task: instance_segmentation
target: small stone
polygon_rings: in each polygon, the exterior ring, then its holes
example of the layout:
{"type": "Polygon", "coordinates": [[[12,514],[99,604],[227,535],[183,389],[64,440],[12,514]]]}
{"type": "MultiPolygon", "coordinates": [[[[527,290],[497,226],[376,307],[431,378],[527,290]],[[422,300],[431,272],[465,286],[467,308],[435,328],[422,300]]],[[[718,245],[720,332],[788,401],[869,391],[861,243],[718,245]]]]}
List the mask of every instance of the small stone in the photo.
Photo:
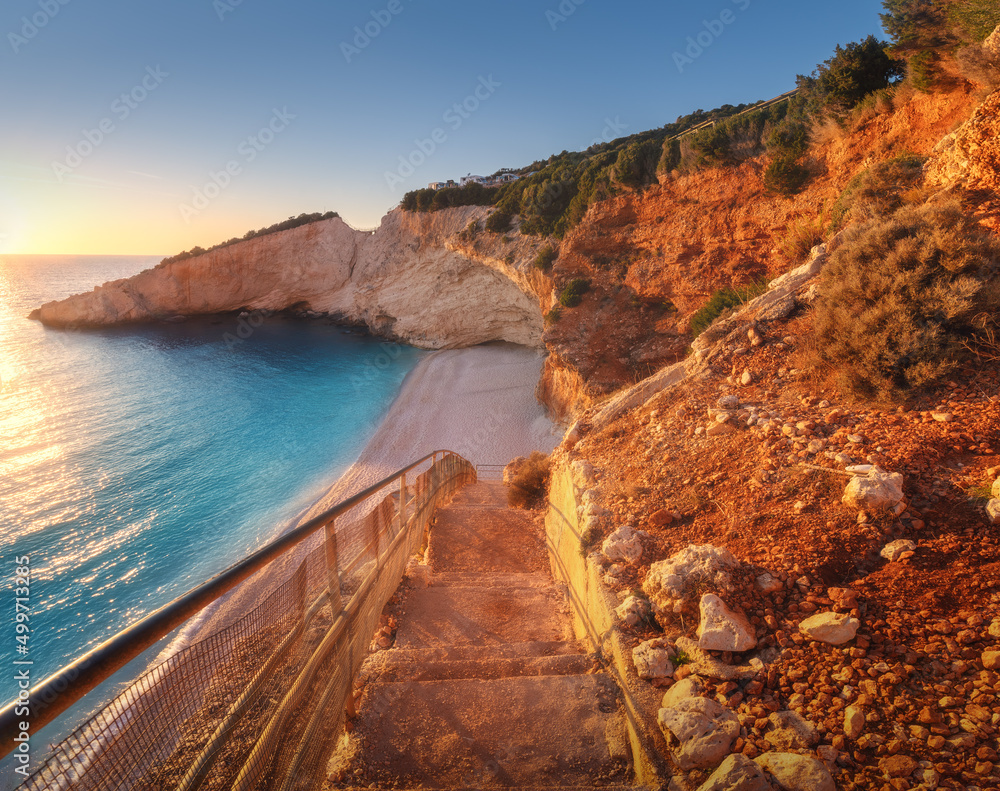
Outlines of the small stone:
{"type": "Polygon", "coordinates": [[[745,369],[742,374],[740,378],[740,383],[742,386],[746,386],[750,385],[753,381],[753,376],[749,369],[745,369]]]}
{"type": "Polygon", "coordinates": [[[774,593],[784,589],[784,584],[769,573],[765,572],[756,577],[756,582],[757,586],[763,593],[768,594],[774,593]]]}
{"type": "Polygon", "coordinates": [[[884,758],[880,762],[880,767],[885,774],[891,778],[900,778],[907,777],[913,773],[918,767],[917,761],[908,755],[898,754],[884,758]]]}
{"type": "Polygon", "coordinates": [[[705,434],[710,437],[718,436],[735,433],[738,431],[736,425],[730,421],[726,421],[724,422],[717,422],[709,426],[705,430],[705,434]]]}
{"type": "Polygon", "coordinates": [[[845,709],[844,716],[844,733],[847,738],[855,740],[860,736],[864,729],[866,723],[866,719],[864,714],[858,706],[849,706],[845,709]]]}
{"type": "Polygon", "coordinates": [[[812,616],[802,621],[799,625],[799,631],[808,638],[832,645],[841,645],[853,639],[860,627],[860,622],[857,618],[831,612],[823,612],[812,616]]]}
{"type": "Polygon", "coordinates": [[[827,596],[836,606],[850,610],[857,607],[857,592],[851,589],[847,588],[832,587],[827,590],[827,596]]]}
{"type": "Polygon", "coordinates": [[[819,740],[819,736],[814,725],[792,710],[772,713],[768,718],[773,728],[765,736],[765,740],[777,750],[781,751],[804,750],[814,746],[819,740]]]}
{"type": "Polygon", "coordinates": [[[631,564],[635,564],[641,558],[643,550],[639,537],[631,526],[622,526],[608,537],[602,544],[602,552],[612,562],[620,561],[631,564]]]}
{"type": "Polygon", "coordinates": [[[984,651],[981,657],[984,669],[989,670],[1000,670],[1000,651],[996,650],[984,651]]]}
{"type": "Polygon", "coordinates": [[[1000,478],[997,478],[994,482],[991,489],[991,494],[993,498],[1000,498],[1000,478]]]}
{"type": "Polygon", "coordinates": [[[881,550],[880,555],[890,562],[896,562],[904,553],[913,551],[917,548],[913,541],[905,539],[899,539],[888,544],[881,550]]]}
{"type": "Polygon", "coordinates": [[[651,515],[649,520],[652,525],[658,527],[662,527],[670,524],[673,520],[673,516],[671,512],[666,509],[659,509],[651,515]]]}
{"type": "Polygon", "coordinates": [[[989,500],[986,506],[986,514],[991,524],[1000,524],[1000,498],[995,498],[990,500],[989,500]]]}
{"type": "Polygon", "coordinates": [[[652,680],[672,677],[675,669],[672,661],[674,654],[668,642],[662,638],[646,641],[633,648],[633,660],[637,673],[640,678],[652,680]]]}
{"type": "Polygon", "coordinates": [[[954,416],[952,413],[943,411],[935,411],[931,413],[932,420],[939,422],[950,422],[954,420],[954,416]]]}
{"type": "Polygon", "coordinates": [[[634,626],[648,618],[651,613],[650,603],[646,600],[635,596],[628,596],[623,602],[615,611],[617,617],[630,626],[634,626]]]}
{"type": "Polygon", "coordinates": [[[705,783],[700,786],[698,791],[773,791],[773,787],[763,770],[753,761],[741,753],[735,753],[727,757],[705,783]]]}
{"type": "Polygon", "coordinates": [[[698,630],[699,648],[706,650],[741,652],[749,650],[756,646],[756,638],[755,631],[744,615],[729,608],[721,598],[714,594],[703,594],[700,604],[701,619],[698,630]]]}
{"type": "Polygon", "coordinates": [[[792,753],[768,752],[754,759],[758,765],[773,776],[783,791],[836,791],[836,786],[832,777],[822,762],[810,757],[792,753]]]}

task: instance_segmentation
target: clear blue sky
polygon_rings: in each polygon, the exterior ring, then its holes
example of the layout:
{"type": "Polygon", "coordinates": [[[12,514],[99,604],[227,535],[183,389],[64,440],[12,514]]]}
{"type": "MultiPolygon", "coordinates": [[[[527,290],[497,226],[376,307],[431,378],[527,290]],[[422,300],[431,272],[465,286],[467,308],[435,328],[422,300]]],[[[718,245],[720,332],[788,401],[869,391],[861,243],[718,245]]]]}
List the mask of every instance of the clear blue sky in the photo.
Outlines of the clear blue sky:
{"type": "Polygon", "coordinates": [[[7,0],[0,14],[0,88],[5,113],[0,138],[0,252],[168,253],[216,242],[303,212],[335,210],[356,226],[374,226],[406,191],[436,180],[524,165],[565,149],[580,150],[604,135],[614,137],[661,126],[692,110],[773,97],[793,87],[796,73],[808,73],[840,44],[880,33],[880,0],[805,3],[791,0],[709,0],[694,2],[610,2],[606,0],[377,0],[373,2],[297,0],[7,0]],[[431,140],[435,148],[411,174],[399,162],[431,140]],[[684,53],[700,33],[704,50],[684,53]],[[675,53],[697,55],[679,68],[675,53]]]}

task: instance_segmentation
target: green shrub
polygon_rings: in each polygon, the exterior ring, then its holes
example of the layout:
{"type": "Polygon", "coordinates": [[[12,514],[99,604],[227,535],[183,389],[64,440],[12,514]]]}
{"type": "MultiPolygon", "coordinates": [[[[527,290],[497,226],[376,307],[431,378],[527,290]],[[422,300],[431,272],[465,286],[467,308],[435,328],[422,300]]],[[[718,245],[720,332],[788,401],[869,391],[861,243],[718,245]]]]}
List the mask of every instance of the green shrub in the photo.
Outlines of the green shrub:
{"type": "Polygon", "coordinates": [[[713,293],[706,304],[692,315],[690,323],[692,337],[696,337],[711,325],[713,321],[729,309],[737,307],[748,302],[765,291],[767,287],[767,281],[760,281],[740,287],[724,288],[713,293]]]}
{"type": "Polygon", "coordinates": [[[579,305],[582,301],[582,296],[590,290],[590,281],[585,278],[575,278],[568,283],[563,289],[559,297],[559,303],[564,307],[574,307],[579,305]]]}
{"type": "Polygon", "coordinates": [[[909,68],[908,72],[910,83],[913,87],[922,92],[928,93],[932,91],[937,81],[937,55],[932,50],[922,50],[909,59],[909,68]]]}
{"type": "Polygon", "coordinates": [[[490,214],[486,221],[485,226],[486,230],[492,233],[500,234],[509,230],[513,215],[503,210],[497,209],[490,214]]]}
{"type": "Polygon", "coordinates": [[[614,174],[616,181],[621,184],[638,190],[656,181],[656,171],[662,151],[662,143],[657,138],[640,142],[631,143],[621,150],[615,163],[614,174]]]}
{"type": "Polygon", "coordinates": [[[900,51],[910,53],[926,49],[939,49],[953,42],[949,28],[946,3],[941,0],[883,0],[883,7],[887,13],[881,14],[882,26],[900,51]]]}
{"type": "Polygon", "coordinates": [[[834,205],[830,215],[833,228],[841,228],[847,221],[862,222],[890,214],[905,204],[908,195],[922,183],[925,157],[906,153],[877,164],[859,174],[850,181],[834,205]]]}
{"type": "Polygon", "coordinates": [[[905,72],[905,62],[890,57],[886,52],[886,44],[870,35],[864,41],[836,47],[834,56],[818,66],[811,77],[798,76],[799,89],[807,96],[810,107],[816,112],[828,111],[837,114],[845,113],[853,108],[870,93],[887,87],[902,77],[905,72]]]}
{"type": "Polygon", "coordinates": [[[967,345],[983,332],[1000,307],[1000,291],[996,284],[1000,259],[1000,244],[966,217],[957,203],[939,206],[904,207],[891,216],[852,227],[824,269],[820,297],[817,301],[813,343],[806,361],[814,367],[831,372],[843,390],[865,398],[897,399],[911,389],[932,385],[948,374],[962,359],[967,345]]]}
{"type": "Polygon", "coordinates": [[[549,326],[559,321],[562,314],[562,308],[560,305],[556,305],[545,314],[544,321],[545,325],[549,326]]]}
{"type": "Polygon", "coordinates": [[[525,509],[534,508],[542,504],[547,493],[550,471],[550,457],[538,451],[534,451],[515,468],[507,480],[508,489],[507,494],[508,505],[514,508],[525,509]]]}
{"type": "Polygon", "coordinates": [[[533,262],[534,267],[546,272],[551,268],[553,263],[558,256],[558,250],[554,248],[550,245],[546,245],[540,249],[536,257],[533,262]]]}
{"type": "Polygon", "coordinates": [[[765,144],[768,151],[777,154],[782,154],[797,159],[807,152],[809,141],[809,129],[805,122],[791,118],[787,118],[769,131],[765,138],[765,144]]]}
{"type": "Polygon", "coordinates": [[[707,165],[712,166],[735,164],[750,158],[762,152],[765,146],[764,139],[773,128],[784,120],[789,108],[789,102],[782,102],[763,109],[744,113],[719,122],[712,126],[694,133],[684,140],[689,143],[696,156],[696,165],[701,166],[707,165]]]}
{"type": "Polygon", "coordinates": [[[793,155],[787,154],[779,154],[772,161],[765,170],[763,178],[765,186],[769,191],[786,196],[791,196],[799,192],[808,180],[809,172],[804,166],[798,163],[793,155]]]}
{"type": "Polygon", "coordinates": [[[680,141],[676,139],[666,139],[663,144],[661,152],[661,157],[657,167],[657,173],[669,173],[678,168],[681,162],[681,152],[680,141]]]}

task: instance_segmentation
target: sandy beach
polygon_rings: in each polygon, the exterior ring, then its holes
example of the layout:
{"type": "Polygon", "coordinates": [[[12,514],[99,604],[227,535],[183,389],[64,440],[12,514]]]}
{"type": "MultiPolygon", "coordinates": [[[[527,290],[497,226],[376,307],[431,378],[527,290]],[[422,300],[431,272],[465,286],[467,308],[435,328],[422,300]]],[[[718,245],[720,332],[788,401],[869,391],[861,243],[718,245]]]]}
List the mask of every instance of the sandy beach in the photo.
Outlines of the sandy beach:
{"type": "MultiPolygon", "coordinates": [[[[395,401],[357,460],[313,505],[288,524],[275,526],[276,534],[296,526],[434,450],[452,450],[475,464],[502,464],[534,450],[552,451],[562,436],[535,398],[535,390],[545,356],[533,349],[504,343],[465,349],[436,352],[423,359],[405,380],[395,401]]],[[[322,530],[189,621],[160,653],[151,667],[233,623],[256,606],[294,571],[306,554],[322,540],[322,530]]],[[[363,382],[358,391],[363,398],[363,382]]]]}
{"type": "MultiPolygon", "coordinates": [[[[290,529],[434,450],[452,450],[475,464],[502,464],[534,450],[551,451],[561,439],[561,432],[547,417],[534,395],[545,357],[537,350],[508,344],[494,344],[470,348],[435,352],[420,362],[406,378],[397,398],[355,463],[294,523],[284,527],[290,529]]],[[[249,610],[286,577],[306,552],[320,540],[318,535],[237,588],[171,646],[171,653],[224,627],[249,610]]]]}

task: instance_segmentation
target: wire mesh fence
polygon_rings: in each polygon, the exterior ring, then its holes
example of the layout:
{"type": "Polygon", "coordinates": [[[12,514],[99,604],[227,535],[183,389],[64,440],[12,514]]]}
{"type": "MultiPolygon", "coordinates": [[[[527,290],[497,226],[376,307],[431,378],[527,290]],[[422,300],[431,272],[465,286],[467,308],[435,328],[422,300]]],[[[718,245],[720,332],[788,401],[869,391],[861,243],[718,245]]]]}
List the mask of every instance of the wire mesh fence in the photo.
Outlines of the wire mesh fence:
{"type": "Polygon", "coordinates": [[[480,464],[475,466],[479,480],[502,480],[505,465],[480,464]]]}
{"type": "Polygon", "coordinates": [[[159,663],[71,734],[19,788],[35,791],[98,791],[126,789],[166,791],[279,789],[283,791],[307,791],[322,786],[324,763],[338,735],[355,676],[365,656],[383,608],[401,581],[408,559],[421,548],[437,505],[457,488],[476,479],[476,470],[460,456],[448,454],[418,475],[406,473],[325,525],[323,542],[306,554],[293,573],[240,619],[159,663]]]}

